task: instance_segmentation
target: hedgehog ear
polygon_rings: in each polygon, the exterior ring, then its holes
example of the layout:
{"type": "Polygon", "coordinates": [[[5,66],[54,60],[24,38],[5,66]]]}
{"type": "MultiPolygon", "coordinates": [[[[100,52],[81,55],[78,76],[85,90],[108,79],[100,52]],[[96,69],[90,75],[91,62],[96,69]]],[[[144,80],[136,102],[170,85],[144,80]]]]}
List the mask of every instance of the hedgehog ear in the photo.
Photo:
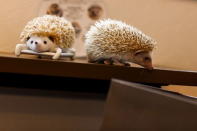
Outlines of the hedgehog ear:
{"type": "Polygon", "coordinates": [[[54,37],[50,36],[48,37],[53,43],[54,41],[54,37]]]}
{"type": "Polygon", "coordinates": [[[138,50],[134,52],[135,57],[136,56],[142,53],[147,52],[143,50],[138,50]]]}
{"type": "Polygon", "coordinates": [[[27,37],[26,40],[27,41],[31,38],[29,37],[27,37]]]}

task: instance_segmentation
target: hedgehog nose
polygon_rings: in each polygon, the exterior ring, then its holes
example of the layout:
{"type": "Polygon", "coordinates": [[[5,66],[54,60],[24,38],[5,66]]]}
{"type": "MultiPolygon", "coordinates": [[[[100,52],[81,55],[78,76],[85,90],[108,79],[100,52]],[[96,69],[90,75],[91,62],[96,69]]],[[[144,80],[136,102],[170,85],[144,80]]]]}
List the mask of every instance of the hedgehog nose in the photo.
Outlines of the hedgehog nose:
{"type": "Polygon", "coordinates": [[[146,69],[152,70],[155,68],[153,67],[149,67],[146,69]]]}
{"type": "Polygon", "coordinates": [[[41,48],[42,48],[40,43],[39,42],[35,42],[35,47],[36,45],[35,49],[36,47],[37,52],[40,52],[41,48]]]}
{"type": "Polygon", "coordinates": [[[150,70],[153,70],[154,68],[152,64],[152,63],[146,66],[146,68],[150,70]]]}

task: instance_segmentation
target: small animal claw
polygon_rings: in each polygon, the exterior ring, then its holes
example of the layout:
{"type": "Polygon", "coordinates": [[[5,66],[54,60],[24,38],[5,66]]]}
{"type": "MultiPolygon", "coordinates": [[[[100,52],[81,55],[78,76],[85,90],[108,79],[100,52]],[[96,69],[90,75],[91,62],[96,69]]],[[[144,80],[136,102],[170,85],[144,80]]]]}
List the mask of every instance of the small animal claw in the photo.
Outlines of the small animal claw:
{"type": "Polygon", "coordinates": [[[121,60],[113,59],[113,65],[126,66],[131,66],[129,65],[131,64],[126,61],[121,60]]]}
{"type": "Polygon", "coordinates": [[[132,65],[128,62],[123,60],[119,60],[119,62],[123,64],[123,66],[130,66],[132,65]]]}
{"type": "Polygon", "coordinates": [[[112,65],[110,64],[114,63],[110,60],[104,60],[104,64],[108,65],[112,65]]]}

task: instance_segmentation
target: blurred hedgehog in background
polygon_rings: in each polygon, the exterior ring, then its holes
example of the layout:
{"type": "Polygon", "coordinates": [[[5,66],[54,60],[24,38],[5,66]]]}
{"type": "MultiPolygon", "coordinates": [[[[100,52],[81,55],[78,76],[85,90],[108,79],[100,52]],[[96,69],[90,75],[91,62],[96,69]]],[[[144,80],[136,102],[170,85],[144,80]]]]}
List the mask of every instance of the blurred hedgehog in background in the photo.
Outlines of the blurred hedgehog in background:
{"type": "Polygon", "coordinates": [[[110,64],[119,65],[126,65],[126,66],[130,65],[130,62],[135,63],[149,69],[153,69],[152,63],[152,59],[151,55],[156,43],[152,38],[146,35],[141,31],[134,27],[127,24],[123,22],[109,19],[105,20],[103,20],[96,22],[96,24],[90,28],[85,37],[85,45],[88,57],[89,62],[96,63],[110,64]]]}
{"type": "Polygon", "coordinates": [[[58,4],[54,3],[50,5],[46,13],[49,15],[55,15],[61,17],[63,16],[63,11],[58,4]]]}

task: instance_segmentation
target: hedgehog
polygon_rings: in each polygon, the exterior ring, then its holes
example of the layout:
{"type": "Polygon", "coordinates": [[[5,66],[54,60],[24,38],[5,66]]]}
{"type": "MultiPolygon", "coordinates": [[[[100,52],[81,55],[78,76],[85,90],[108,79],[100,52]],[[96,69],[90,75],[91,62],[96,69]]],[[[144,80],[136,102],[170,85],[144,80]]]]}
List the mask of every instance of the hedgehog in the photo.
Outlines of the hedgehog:
{"type": "Polygon", "coordinates": [[[26,44],[17,44],[16,47],[15,51],[15,55],[18,56],[20,55],[22,50],[31,50],[38,53],[47,52],[55,52],[55,54],[52,59],[57,59],[60,57],[61,53],[68,49],[70,49],[74,41],[75,37],[75,31],[71,23],[64,18],[63,18],[56,16],[49,15],[45,15],[40,17],[35,18],[27,23],[20,36],[21,41],[26,44]]]}
{"type": "Polygon", "coordinates": [[[105,19],[107,20],[101,20],[96,22],[95,25],[92,25],[87,33],[86,32],[85,39],[85,46],[87,54],[88,60],[89,62],[94,63],[110,64],[114,65],[118,65],[129,66],[133,63],[140,65],[148,69],[153,69],[152,62],[152,57],[151,57],[153,49],[155,48],[156,42],[155,40],[148,36],[138,29],[121,21],[109,19],[105,19]]]}

